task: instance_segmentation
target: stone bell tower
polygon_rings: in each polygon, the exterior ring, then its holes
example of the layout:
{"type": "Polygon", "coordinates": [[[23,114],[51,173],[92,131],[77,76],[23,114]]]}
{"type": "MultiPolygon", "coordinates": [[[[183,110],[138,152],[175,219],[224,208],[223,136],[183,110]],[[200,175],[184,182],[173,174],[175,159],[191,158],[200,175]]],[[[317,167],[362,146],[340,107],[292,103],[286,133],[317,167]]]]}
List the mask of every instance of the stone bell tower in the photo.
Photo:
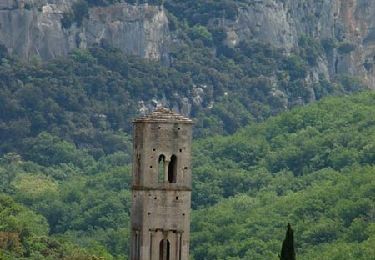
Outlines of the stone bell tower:
{"type": "Polygon", "coordinates": [[[147,116],[139,118],[134,121],[133,168],[132,198],[131,221],[131,245],[130,260],[189,260],[190,217],[191,197],[191,155],[192,121],[165,108],[159,108],[147,116]]]}

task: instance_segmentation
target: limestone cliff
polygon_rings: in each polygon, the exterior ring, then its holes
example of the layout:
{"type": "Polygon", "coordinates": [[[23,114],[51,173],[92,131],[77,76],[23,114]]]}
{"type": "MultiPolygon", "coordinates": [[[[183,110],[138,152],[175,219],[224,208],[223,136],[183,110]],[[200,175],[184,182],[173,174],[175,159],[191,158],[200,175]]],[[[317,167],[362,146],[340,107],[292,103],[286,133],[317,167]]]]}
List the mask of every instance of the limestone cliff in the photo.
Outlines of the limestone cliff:
{"type": "Polygon", "coordinates": [[[152,59],[162,59],[167,50],[166,46],[168,38],[168,21],[163,9],[155,6],[118,4],[107,7],[100,7],[90,8],[88,18],[84,19],[80,27],[75,22],[68,28],[62,27],[62,20],[64,13],[69,13],[75,0],[2,0],[0,4],[0,42],[8,48],[9,52],[27,59],[35,55],[45,59],[65,55],[74,48],[84,48],[96,44],[107,44],[119,48],[125,52],[152,59]]]}
{"type": "Polygon", "coordinates": [[[298,46],[298,40],[301,35],[305,35],[314,38],[319,41],[330,40],[333,44],[332,49],[328,49],[320,62],[316,73],[329,74],[330,79],[340,72],[362,77],[371,88],[375,88],[375,73],[373,67],[375,59],[375,1],[368,0],[253,0],[246,6],[242,6],[239,10],[237,19],[233,21],[229,20],[222,21],[214,19],[211,24],[224,23],[228,37],[226,42],[230,45],[235,45],[242,39],[255,39],[269,43],[275,46],[289,50],[298,46]]]}
{"type": "MultiPolygon", "coordinates": [[[[344,73],[361,77],[371,88],[375,88],[375,74],[374,70],[375,54],[375,1],[370,0],[249,0],[239,4],[237,19],[211,19],[208,26],[222,26],[227,32],[226,44],[233,46],[243,39],[253,39],[269,43],[283,49],[287,52],[298,47],[298,40],[303,35],[313,38],[320,42],[325,41],[329,43],[325,52],[319,59],[318,65],[311,69],[311,73],[306,80],[312,81],[317,80],[323,75],[326,79],[333,79],[337,74],[344,73]]],[[[98,7],[90,8],[88,17],[84,19],[79,27],[75,22],[68,28],[62,27],[62,20],[64,13],[70,12],[73,4],[76,0],[1,0],[0,5],[0,42],[6,46],[10,52],[27,59],[35,55],[45,59],[65,55],[74,48],[84,48],[96,44],[106,44],[119,48],[125,52],[138,55],[142,57],[159,60],[167,56],[169,39],[168,20],[164,8],[145,4],[141,5],[118,4],[106,7],[98,7]]]]}

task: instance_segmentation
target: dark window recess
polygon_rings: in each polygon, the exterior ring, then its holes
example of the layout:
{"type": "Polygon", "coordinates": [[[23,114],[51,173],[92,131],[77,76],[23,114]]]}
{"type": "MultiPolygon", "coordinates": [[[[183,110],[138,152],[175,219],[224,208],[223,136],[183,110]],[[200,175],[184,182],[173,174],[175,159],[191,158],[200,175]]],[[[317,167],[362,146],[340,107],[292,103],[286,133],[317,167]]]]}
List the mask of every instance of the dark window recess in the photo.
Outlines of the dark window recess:
{"type": "Polygon", "coordinates": [[[168,239],[162,239],[159,246],[159,260],[170,260],[170,241],[169,243],[168,239]]]}
{"type": "Polygon", "coordinates": [[[171,159],[168,165],[168,182],[171,183],[176,183],[177,179],[177,158],[174,154],[173,156],[172,154],[171,159]]]}
{"type": "Polygon", "coordinates": [[[141,167],[141,155],[137,153],[136,157],[137,156],[136,166],[135,166],[136,168],[136,172],[135,170],[136,174],[135,172],[136,176],[135,181],[136,185],[139,185],[140,183],[141,167]]]}

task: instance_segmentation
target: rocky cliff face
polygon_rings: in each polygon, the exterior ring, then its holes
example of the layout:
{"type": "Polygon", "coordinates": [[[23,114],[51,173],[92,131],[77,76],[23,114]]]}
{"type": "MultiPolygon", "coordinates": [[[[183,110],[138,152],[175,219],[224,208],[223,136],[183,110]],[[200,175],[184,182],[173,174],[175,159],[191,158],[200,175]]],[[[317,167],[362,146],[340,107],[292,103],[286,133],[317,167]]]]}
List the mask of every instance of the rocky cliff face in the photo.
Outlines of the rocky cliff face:
{"type": "MultiPolygon", "coordinates": [[[[320,75],[333,79],[337,74],[344,73],[361,77],[371,88],[375,88],[375,73],[374,69],[375,57],[375,0],[249,0],[247,4],[239,7],[237,19],[233,20],[212,19],[209,26],[224,26],[227,32],[227,44],[233,46],[243,39],[253,39],[266,42],[289,51],[297,47],[299,38],[303,35],[328,43],[325,53],[320,57],[318,64],[307,80],[319,80],[320,75]]],[[[77,0],[2,0],[0,4],[0,42],[6,46],[10,52],[27,59],[35,55],[39,56],[44,59],[65,55],[74,48],[84,48],[96,44],[107,44],[121,49],[125,52],[152,59],[162,59],[167,56],[169,34],[167,17],[163,8],[146,5],[138,5],[118,4],[107,7],[90,8],[88,18],[83,20],[82,25],[78,26],[74,23],[68,29],[63,28],[62,23],[63,14],[71,11],[73,3],[77,0]]]]}
{"type": "Polygon", "coordinates": [[[162,59],[167,52],[168,28],[168,22],[164,10],[154,6],[142,5],[136,6],[125,4],[118,4],[107,7],[90,8],[88,18],[83,20],[82,25],[78,26],[75,22],[68,28],[63,28],[62,21],[64,13],[69,13],[75,0],[5,0],[0,2],[0,42],[8,48],[9,52],[27,59],[35,55],[45,59],[65,55],[74,48],[84,48],[96,44],[107,44],[120,49],[127,53],[133,54],[152,59],[162,59]]]}
{"type": "MultiPolygon", "coordinates": [[[[319,63],[317,73],[329,74],[331,78],[340,73],[345,73],[362,77],[371,88],[375,88],[375,73],[373,67],[375,59],[375,1],[369,0],[308,0],[304,1],[296,0],[254,0],[246,7],[240,7],[236,21],[224,21],[228,37],[226,42],[230,45],[234,45],[243,39],[255,39],[269,43],[277,47],[283,48],[288,51],[298,46],[298,40],[301,35],[305,35],[320,41],[326,41],[332,44],[326,51],[319,63]]],[[[219,21],[212,21],[212,23],[219,23],[219,21]]]]}

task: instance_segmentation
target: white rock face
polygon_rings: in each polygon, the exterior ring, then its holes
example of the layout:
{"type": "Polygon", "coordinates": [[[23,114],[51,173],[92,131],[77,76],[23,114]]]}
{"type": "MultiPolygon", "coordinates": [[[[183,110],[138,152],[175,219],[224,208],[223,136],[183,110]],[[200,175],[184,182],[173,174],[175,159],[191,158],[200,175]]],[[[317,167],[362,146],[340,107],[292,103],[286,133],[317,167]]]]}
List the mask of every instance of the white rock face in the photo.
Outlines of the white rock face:
{"type": "Polygon", "coordinates": [[[82,26],[77,27],[74,23],[69,29],[64,29],[61,22],[64,13],[69,12],[75,0],[36,0],[16,1],[9,0],[0,2],[0,42],[8,48],[10,52],[26,59],[36,56],[47,59],[65,55],[74,48],[86,48],[95,44],[106,44],[120,49],[127,53],[158,60],[167,54],[167,45],[169,37],[168,22],[164,9],[154,6],[142,5],[137,6],[125,4],[118,4],[107,7],[90,8],[88,19],[84,19],[82,26]]]}
{"type": "MultiPolygon", "coordinates": [[[[323,55],[318,61],[318,65],[313,70],[314,75],[306,80],[313,81],[319,80],[319,75],[324,75],[328,78],[335,78],[338,74],[347,73],[362,78],[371,88],[375,89],[375,0],[253,0],[239,8],[237,19],[233,20],[212,19],[209,26],[219,25],[224,27],[227,33],[226,44],[231,47],[235,46],[242,40],[249,39],[261,41],[283,49],[287,52],[298,46],[298,40],[303,34],[319,41],[330,38],[337,42],[337,46],[323,55]],[[355,48],[348,52],[340,52],[338,46],[344,43],[351,44],[355,48]]],[[[63,28],[61,22],[63,15],[71,10],[72,4],[77,0],[0,0],[0,43],[5,45],[10,52],[26,59],[36,56],[47,59],[65,55],[74,48],[86,48],[96,44],[109,45],[120,49],[127,53],[155,60],[167,59],[169,40],[168,20],[164,9],[158,6],[119,4],[107,7],[90,8],[88,19],[84,19],[82,26],[77,27],[74,23],[68,30],[63,28]]]]}
{"type": "MultiPolygon", "coordinates": [[[[228,34],[227,45],[232,46],[245,39],[262,41],[283,49],[289,51],[298,46],[298,40],[303,34],[317,40],[334,39],[338,44],[349,43],[356,47],[348,53],[343,53],[335,49],[325,55],[317,67],[317,73],[328,74],[332,78],[341,73],[345,73],[361,77],[371,88],[375,89],[375,71],[374,67],[375,61],[375,1],[371,0],[281,0],[254,0],[246,7],[241,7],[238,12],[238,17],[235,21],[225,20],[224,24],[228,34]]],[[[223,24],[222,19],[211,20],[211,26],[215,24],[223,24]]]]}

